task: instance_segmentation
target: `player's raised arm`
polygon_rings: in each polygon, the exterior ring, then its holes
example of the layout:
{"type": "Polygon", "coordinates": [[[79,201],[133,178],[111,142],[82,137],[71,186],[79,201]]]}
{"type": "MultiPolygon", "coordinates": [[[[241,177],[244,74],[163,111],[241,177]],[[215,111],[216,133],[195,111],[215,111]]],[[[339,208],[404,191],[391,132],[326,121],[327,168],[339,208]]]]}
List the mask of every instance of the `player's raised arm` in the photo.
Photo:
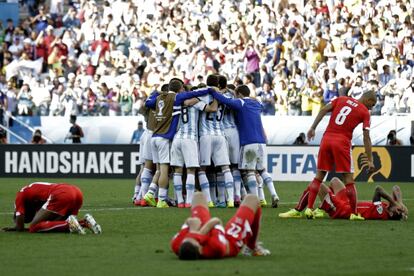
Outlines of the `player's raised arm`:
{"type": "Polygon", "coordinates": [[[232,109],[239,110],[241,109],[243,105],[243,101],[240,99],[232,99],[224,96],[219,93],[214,91],[214,92],[211,93],[212,96],[220,102],[232,109]]]}
{"type": "Polygon", "coordinates": [[[221,224],[221,220],[219,218],[215,217],[213,218],[211,218],[208,222],[203,225],[199,232],[201,235],[205,235],[211,231],[216,225],[221,224]]]}
{"type": "Polygon", "coordinates": [[[378,185],[375,190],[373,198],[373,200],[371,201],[376,202],[381,201],[381,198],[383,198],[389,202],[390,204],[394,206],[399,205],[398,202],[395,201],[392,196],[387,193],[382,187],[378,185]]]}
{"type": "Polygon", "coordinates": [[[315,119],[312,125],[308,131],[307,136],[308,140],[310,141],[314,138],[315,134],[315,131],[318,125],[324,116],[328,113],[332,111],[333,107],[334,106],[330,103],[329,103],[320,110],[315,119]]]}

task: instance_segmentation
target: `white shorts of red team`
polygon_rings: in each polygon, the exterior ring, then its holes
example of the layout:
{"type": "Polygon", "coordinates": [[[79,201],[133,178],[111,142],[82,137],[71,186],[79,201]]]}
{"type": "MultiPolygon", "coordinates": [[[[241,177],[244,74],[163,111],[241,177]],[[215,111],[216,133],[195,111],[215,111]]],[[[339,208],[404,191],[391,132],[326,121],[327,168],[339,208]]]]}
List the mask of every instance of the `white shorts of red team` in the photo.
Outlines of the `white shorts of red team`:
{"type": "Polygon", "coordinates": [[[239,169],[242,170],[259,170],[259,171],[264,169],[264,162],[266,146],[265,144],[248,144],[246,145],[241,147],[240,150],[239,169]]]}
{"type": "Polygon", "coordinates": [[[232,164],[238,164],[239,160],[240,146],[239,138],[239,134],[237,128],[230,128],[224,130],[225,137],[228,145],[229,157],[231,165],[232,164]]]}
{"type": "Polygon", "coordinates": [[[197,141],[190,139],[174,138],[171,147],[171,161],[170,165],[173,166],[191,168],[199,168],[199,152],[198,145],[197,141]]]}
{"type": "Polygon", "coordinates": [[[206,135],[200,137],[199,143],[200,159],[200,166],[210,166],[212,160],[215,167],[225,166],[230,165],[228,150],[227,142],[225,136],[216,136],[206,135]]]}
{"type": "Polygon", "coordinates": [[[169,164],[170,162],[170,140],[160,137],[152,137],[151,140],[151,148],[153,160],[153,163],[158,164],[169,164]]]}
{"type": "Polygon", "coordinates": [[[152,137],[153,133],[151,130],[146,130],[141,137],[140,142],[140,149],[139,164],[144,164],[146,160],[148,160],[152,161],[153,159],[152,155],[151,142],[152,137]]]}

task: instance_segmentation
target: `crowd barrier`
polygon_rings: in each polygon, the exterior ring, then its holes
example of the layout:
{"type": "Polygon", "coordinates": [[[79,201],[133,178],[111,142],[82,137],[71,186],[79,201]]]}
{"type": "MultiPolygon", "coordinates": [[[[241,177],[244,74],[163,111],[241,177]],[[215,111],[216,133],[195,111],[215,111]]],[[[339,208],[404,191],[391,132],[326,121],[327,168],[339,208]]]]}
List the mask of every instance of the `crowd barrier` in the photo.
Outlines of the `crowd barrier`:
{"type": "MultiPolygon", "coordinates": [[[[29,177],[33,178],[52,177],[73,178],[77,177],[88,178],[123,178],[134,179],[139,170],[138,160],[139,156],[139,145],[102,145],[80,144],[76,145],[62,144],[56,145],[0,145],[0,177],[29,177]]],[[[387,181],[394,182],[414,182],[414,147],[404,147],[373,147],[373,157],[376,170],[369,174],[361,165],[361,155],[364,151],[364,147],[354,147],[352,153],[356,181],[381,182],[387,181]]],[[[265,165],[275,181],[309,181],[313,178],[316,171],[318,146],[268,146],[265,158],[265,165]]]]}

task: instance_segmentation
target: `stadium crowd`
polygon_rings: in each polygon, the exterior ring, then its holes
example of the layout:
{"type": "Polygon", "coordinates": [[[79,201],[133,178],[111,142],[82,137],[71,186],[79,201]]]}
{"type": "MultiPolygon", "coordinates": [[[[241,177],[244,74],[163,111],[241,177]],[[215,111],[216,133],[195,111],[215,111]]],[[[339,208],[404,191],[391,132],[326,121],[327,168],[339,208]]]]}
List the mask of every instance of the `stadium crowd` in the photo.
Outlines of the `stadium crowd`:
{"type": "Polygon", "coordinates": [[[367,89],[374,88],[377,92],[378,102],[373,111],[373,115],[414,112],[414,2],[407,0],[366,0],[354,1],[332,0],[289,1],[251,0],[230,1],[208,0],[151,0],[137,1],[113,0],[103,1],[85,0],[75,1],[51,0],[50,7],[28,0],[23,8],[28,8],[29,16],[21,19],[17,27],[11,19],[0,24],[0,111],[17,115],[136,115],[149,94],[172,77],[179,77],[189,84],[198,85],[210,72],[224,75],[236,85],[245,84],[250,88],[251,97],[259,98],[264,104],[263,115],[316,115],[323,105],[333,98],[343,95],[359,98],[367,89]]]}

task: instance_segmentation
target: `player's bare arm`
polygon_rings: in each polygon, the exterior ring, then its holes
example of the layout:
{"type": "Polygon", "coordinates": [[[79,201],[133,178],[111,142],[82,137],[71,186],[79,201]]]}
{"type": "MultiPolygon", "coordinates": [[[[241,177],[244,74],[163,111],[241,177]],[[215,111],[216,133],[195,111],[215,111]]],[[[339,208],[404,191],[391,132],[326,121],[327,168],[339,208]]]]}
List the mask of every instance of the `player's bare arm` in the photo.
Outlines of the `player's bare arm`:
{"type": "Polygon", "coordinates": [[[216,217],[213,217],[215,218],[211,218],[207,223],[206,222],[200,230],[199,233],[203,235],[205,235],[211,231],[215,226],[220,224],[221,225],[222,223],[220,219],[216,217]]]}
{"type": "Polygon", "coordinates": [[[382,198],[386,200],[391,204],[389,205],[395,206],[399,206],[399,203],[392,198],[392,196],[387,193],[381,186],[377,186],[375,190],[373,198],[373,202],[376,202],[381,201],[381,197],[382,198]]]}
{"type": "Polygon", "coordinates": [[[184,101],[184,106],[188,106],[186,107],[192,106],[199,102],[200,100],[197,98],[192,98],[184,101]]]}
{"type": "Polygon", "coordinates": [[[25,230],[24,227],[24,218],[25,220],[24,214],[21,214],[15,217],[15,226],[11,227],[5,227],[1,230],[8,232],[16,231],[21,232],[25,230]]]}
{"type": "Polygon", "coordinates": [[[307,137],[309,141],[313,140],[313,139],[315,135],[315,131],[318,125],[324,116],[328,113],[332,111],[333,107],[330,103],[329,103],[320,110],[313,123],[309,130],[308,129],[307,137]]]}
{"type": "Polygon", "coordinates": [[[218,109],[218,103],[217,99],[214,99],[210,104],[206,106],[204,111],[207,112],[216,112],[218,109]]]}
{"type": "Polygon", "coordinates": [[[364,129],[363,132],[363,139],[365,151],[367,159],[368,170],[371,172],[374,171],[375,167],[373,163],[372,152],[372,145],[371,140],[368,129],[364,129]]]}

